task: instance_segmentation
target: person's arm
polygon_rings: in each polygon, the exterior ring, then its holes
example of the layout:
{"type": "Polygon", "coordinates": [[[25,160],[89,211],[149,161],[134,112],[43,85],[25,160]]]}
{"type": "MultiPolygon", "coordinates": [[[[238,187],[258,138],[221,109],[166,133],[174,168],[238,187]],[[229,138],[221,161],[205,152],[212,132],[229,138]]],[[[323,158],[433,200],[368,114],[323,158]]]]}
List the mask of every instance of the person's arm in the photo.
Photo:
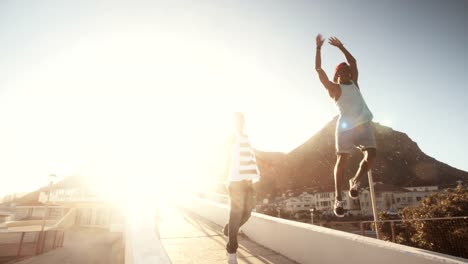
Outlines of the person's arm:
{"type": "Polygon", "coordinates": [[[330,96],[330,97],[335,98],[336,90],[336,84],[330,81],[327,75],[323,69],[321,67],[321,48],[324,42],[324,40],[320,34],[318,34],[316,38],[316,49],[315,68],[316,70],[320,80],[323,85],[327,90],[330,96]]]}
{"type": "Polygon", "coordinates": [[[351,54],[344,46],[340,40],[338,38],[334,37],[330,37],[329,40],[329,44],[330,44],[336,47],[341,50],[343,54],[344,54],[347,61],[350,66],[350,70],[352,77],[353,81],[357,83],[358,79],[358,72],[356,60],[351,54]]]}

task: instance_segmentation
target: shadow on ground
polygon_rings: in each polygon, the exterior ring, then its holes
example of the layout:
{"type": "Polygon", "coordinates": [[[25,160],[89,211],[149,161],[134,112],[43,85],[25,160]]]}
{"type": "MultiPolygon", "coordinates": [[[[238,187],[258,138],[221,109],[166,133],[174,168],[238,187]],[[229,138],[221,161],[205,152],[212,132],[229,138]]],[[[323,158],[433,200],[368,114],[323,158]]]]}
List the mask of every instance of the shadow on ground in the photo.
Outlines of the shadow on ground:
{"type": "MultiPolygon", "coordinates": [[[[170,212],[164,212],[161,216],[159,227],[159,232],[161,240],[173,264],[194,263],[199,264],[226,263],[227,261],[225,246],[227,242],[227,238],[222,232],[222,227],[218,225],[187,211],[174,209],[170,212]]],[[[244,235],[240,235],[239,239],[238,260],[239,264],[294,264],[295,262],[290,260],[285,257],[254,242],[244,235]]]]}

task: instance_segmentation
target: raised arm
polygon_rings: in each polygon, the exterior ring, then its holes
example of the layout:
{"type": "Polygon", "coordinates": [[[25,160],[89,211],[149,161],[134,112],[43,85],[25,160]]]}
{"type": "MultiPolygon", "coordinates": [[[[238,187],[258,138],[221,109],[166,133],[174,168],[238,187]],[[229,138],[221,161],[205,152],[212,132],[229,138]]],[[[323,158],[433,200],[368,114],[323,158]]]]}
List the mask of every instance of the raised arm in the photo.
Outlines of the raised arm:
{"type": "Polygon", "coordinates": [[[357,83],[358,79],[358,72],[356,60],[344,46],[340,40],[338,38],[334,37],[330,37],[329,40],[329,44],[330,44],[336,47],[341,50],[343,54],[344,54],[347,61],[350,66],[350,70],[352,78],[353,81],[357,83]]]}
{"type": "Polygon", "coordinates": [[[322,34],[318,34],[316,38],[316,49],[315,68],[316,70],[318,75],[321,82],[327,90],[330,96],[331,97],[335,99],[336,95],[337,85],[330,81],[327,75],[323,69],[321,67],[321,48],[324,42],[324,40],[321,35],[322,34]]]}

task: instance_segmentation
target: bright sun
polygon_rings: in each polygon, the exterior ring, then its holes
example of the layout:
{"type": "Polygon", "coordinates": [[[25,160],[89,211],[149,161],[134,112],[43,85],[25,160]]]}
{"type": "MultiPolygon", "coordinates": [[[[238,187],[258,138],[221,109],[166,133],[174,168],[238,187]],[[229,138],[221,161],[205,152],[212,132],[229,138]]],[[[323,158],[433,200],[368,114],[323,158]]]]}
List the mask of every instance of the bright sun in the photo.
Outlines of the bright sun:
{"type": "MultiPolygon", "coordinates": [[[[226,159],[224,147],[224,141],[230,130],[231,115],[222,113],[212,114],[198,112],[187,119],[187,113],[173,113],[166,117],[171,121],[170,128],[155,134],[151,141],[146,138],[135,138],[135,146],[119,150],[124,154],[111,156],[106,162],[101,158],[99,165],[93,169],[92,173],[97,175],[92,182],[105,196],[120,202],[146,202],[168,200],[184,195],[213,188],[219,181],[225,171],[226,159]]],[[[161,120],[159,126],[166,122],[161,120]]]]}
{"type": "MultiPolygon", "coordinates": [[[[256,110],[268,111],[254,99],[265,92],[258,87],[268,87],[270,78],[254,60],[245,58],[221,45],[200,42],[199,36],[186,36],[182,39],[171,35],[158,35],[135,31],[124,34],[92,36],[56,52],[35,69],[25,69],[25,75],[30,76],[15,84],[20,92],[29,87],[37,87],[26,97],[28,108],[36,111],[17,109],[15,118],[19,120],[35,119],[18,125],[17,141],[36,152],[23,152],[30,155],[24,162],[32,165],[23,173],[28,175],[49,174],[86,176],[99,191],[103,195],[118,201],[124,201],[173,196],[210,188],[221,180],[225,172],[226,160],[224,142],[231,130],[231,114],[235,111],[245,111],[248,124],[255,124],[254,130],[264,145],[281,143],[280,138],[273,136],[271,126],[276,120],[263,118],[273,114],[256,110]],[[24,135],[25,131],[35,131],[34,136],[24,135]]],[[[34,185],[43,185],[41,180],[34,185]]],[[[20,167],[12,163],[11,168],[20,167]]],[[[273,129],[285,129],[277,126],[273,129]]]]}

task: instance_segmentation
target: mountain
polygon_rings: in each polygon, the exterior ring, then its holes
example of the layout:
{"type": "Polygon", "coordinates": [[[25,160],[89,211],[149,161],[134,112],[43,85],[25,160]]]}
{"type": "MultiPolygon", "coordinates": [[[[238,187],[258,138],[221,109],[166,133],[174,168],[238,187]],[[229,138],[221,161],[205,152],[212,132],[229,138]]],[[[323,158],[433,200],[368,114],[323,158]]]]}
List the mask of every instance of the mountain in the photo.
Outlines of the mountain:
{"type": "MultiPolygon", "coordinates": [[[[289,189],[312,190],[333,190],[334,183],[333,172],[336,159],[335,148],[335,131],[336,117],[303,144],[287,154],[256,151],[259,162],[259,166],[262,176],[262,181],[259,185],[259,195],[265,195],[269,193],[282,192],[289,189]]],[[[381,182],[398,186],[416,186],[431,185],[446,186],[455,184],[458,179],[468,183],[468,172],[454,168],[433,158],[422,152],[416,143],[404,133],[396,131],[389,127],[374,122],[374,126],[378,149],[376,162],[373,171],[374,182],[381,182]]],[[[353,176],[363,155],[356,149],[348,163],[345,177],[349,178],[353,176]]],[[[362,182],[363,186],[368,186],[367,177],[362,182]]]]}

